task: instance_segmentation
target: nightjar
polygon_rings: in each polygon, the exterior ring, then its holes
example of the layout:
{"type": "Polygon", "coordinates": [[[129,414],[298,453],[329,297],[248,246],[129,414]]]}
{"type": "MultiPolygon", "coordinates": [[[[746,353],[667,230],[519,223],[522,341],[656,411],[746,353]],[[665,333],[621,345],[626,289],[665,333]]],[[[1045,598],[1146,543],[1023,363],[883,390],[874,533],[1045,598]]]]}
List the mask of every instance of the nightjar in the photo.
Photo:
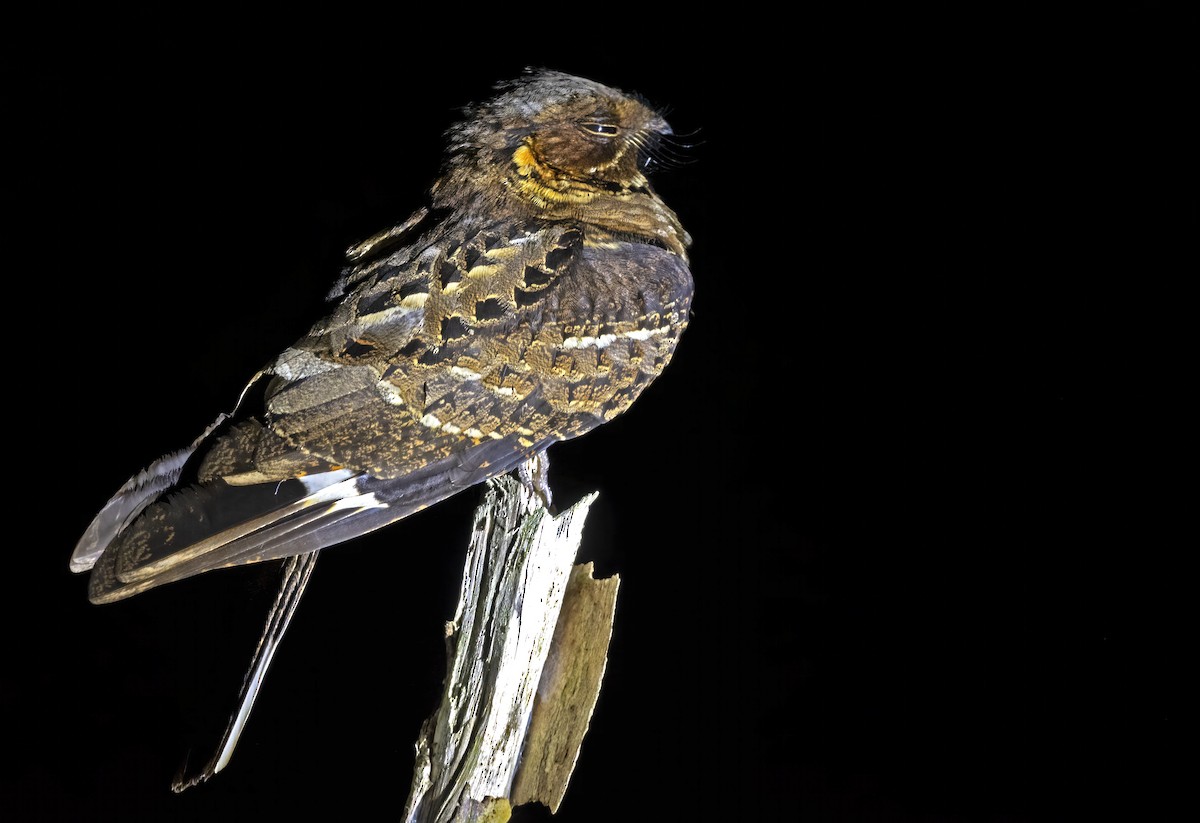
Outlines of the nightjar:
{"type": "Polygon", "coordinates": [[[328,315],[251,379],[232,413],[221,416],[187,448],[161,458],[125,484],[90,524],[69,561],[72,571],[91,571],[89,597],[98,604],[217,568],[308,554],[392,523],[480,482],[513,470],[557,441],[577,437],[622,413],[666,366],[687,323],[693,285],[686,258],[690,237],[645,179],[647,160],[671,129],[657,113],[638,99],[597,83],[558,72],[536,71],[498,86],[494,98],[467,108],[464,120],[450,128],[444,165],[423,206],[402,223],[349,249],[328,315]]]}

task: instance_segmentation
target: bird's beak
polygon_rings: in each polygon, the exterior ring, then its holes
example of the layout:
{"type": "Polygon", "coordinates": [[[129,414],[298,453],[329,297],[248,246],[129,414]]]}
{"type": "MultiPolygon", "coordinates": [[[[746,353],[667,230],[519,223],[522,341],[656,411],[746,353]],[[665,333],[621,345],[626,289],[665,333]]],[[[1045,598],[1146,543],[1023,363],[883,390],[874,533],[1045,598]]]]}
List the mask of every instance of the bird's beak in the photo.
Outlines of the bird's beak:
{"type": "Polygon", "coordinates": [[[662,117],[656,117],[647,124],[647,130],[662,136],[669,136],[673,135],[673,131],[667,122],[662,117]]]}

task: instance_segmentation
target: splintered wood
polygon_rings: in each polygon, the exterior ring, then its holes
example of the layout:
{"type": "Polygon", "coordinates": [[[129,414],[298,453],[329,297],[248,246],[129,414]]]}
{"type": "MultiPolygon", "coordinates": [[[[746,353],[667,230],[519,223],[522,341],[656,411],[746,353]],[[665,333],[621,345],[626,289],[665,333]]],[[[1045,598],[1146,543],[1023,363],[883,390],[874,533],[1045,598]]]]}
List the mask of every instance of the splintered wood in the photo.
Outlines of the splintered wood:
{"type": "Polygon", "coordinates": [[[441,705],[423,726],[417,745],[417,762],[403,818],[407,823],[501,823],[509,819],[512,805],[536,801],[558,810],[596,702],[605,666],[618,584],[617,578],[593,581],[591,564],[572,567],[593,493],[554,518],[529,488],[508,476],[489,482],[484,501],[477,508],[455,618],[447,627],[448,669],[441,705]]]}
{"type": "Polygon", "coordinates": [[[557,811],[565,792],[597,699],[607,660],[607,651],[611,637],[619,576],[598,580],[592,579],[593,565],[589,563],[573,566],[548,658],[544,668],[527,736],[523,758],[511,795],[514,806],[537,800],[557,811]]]}

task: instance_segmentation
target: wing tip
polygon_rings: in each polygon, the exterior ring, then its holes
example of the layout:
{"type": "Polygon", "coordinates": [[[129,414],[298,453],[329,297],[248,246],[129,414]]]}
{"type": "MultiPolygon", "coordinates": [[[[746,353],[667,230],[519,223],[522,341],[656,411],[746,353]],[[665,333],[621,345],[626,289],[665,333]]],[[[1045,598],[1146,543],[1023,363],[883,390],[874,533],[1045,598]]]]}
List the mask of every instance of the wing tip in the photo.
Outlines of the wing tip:
{"type": "Polygon", "coordinates": [[[69,560],[69,568],[71,572],[76,574],[88,571],[92,569],[102,553],[108,541],[101,541],[98,537],[97,523],[94,519],[76,545],[69,560]]]}
{"type": "Polygon", "coordinates": [[[69,569],[72,573],[77,574],[90,571],[96,563],[96,557],[79,557],[73,556],[69,562],[69,569]]]}

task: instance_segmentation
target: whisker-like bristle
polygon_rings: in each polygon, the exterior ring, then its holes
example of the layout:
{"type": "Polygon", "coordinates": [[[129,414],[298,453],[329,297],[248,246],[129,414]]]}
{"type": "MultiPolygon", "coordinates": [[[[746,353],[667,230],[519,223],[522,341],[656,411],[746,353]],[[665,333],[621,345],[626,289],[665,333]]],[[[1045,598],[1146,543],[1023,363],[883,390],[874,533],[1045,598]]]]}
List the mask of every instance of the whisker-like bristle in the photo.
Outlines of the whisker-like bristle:
{"type": "Polygon", "coordinates": [[[683,167],[696,162],[695,158],[688,156],[685,152],[697,144],[681,142],[672,135],[639,133],[630,137],[631,141],[637,148],[642,158],[642,167],[648,169],[652,164],[667,170],[683,167]]]}
{"type": "Polygon", "coordinates": [[[697,144],[687,144],[679,141],[690,139],[700,134],[702,128],[698,127],[689,132],[683,133],[676,132],[669,135],[664,135],[664,139],[684,147],[690,147],[697,144]]]}

